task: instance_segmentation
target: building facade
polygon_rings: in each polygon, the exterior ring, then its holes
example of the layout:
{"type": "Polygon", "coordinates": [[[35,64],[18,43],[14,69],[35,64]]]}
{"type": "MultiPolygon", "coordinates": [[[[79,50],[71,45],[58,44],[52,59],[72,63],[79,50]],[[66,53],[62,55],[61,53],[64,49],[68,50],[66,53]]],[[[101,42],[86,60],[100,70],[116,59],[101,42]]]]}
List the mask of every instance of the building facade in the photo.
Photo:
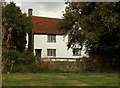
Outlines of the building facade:
{"type": "MultiPolygon", "coordinates": [[[[68,49],[67,46],[67,35],[65,38],[64,35],[65,31],[61,29],[58,29],[58,24],[62,19],[53,18],[43,17],[33,16],[32,13],[32,9],[27,10],[29,11],[29,16],[33,17],[32,18],[33,28],[32,27],[33,45],[33,51],[35,56],[38,56],[42,58],[76,58],[83,57],[85,51],[81,51],[80,48],[68,49]]],[[[28,42],[27,45],[29,44],[28,42]]]]}

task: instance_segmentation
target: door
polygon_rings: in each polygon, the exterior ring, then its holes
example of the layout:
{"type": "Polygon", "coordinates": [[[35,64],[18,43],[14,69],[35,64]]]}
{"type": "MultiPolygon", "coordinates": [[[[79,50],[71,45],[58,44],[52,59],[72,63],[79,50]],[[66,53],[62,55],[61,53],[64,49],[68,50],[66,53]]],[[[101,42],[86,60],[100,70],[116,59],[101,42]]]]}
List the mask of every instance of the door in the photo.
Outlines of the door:
{"type": "Polygon", "coordinates": [[[41,58],[41,53],[42,49],[35,49],[36,57],[41,58]]]}

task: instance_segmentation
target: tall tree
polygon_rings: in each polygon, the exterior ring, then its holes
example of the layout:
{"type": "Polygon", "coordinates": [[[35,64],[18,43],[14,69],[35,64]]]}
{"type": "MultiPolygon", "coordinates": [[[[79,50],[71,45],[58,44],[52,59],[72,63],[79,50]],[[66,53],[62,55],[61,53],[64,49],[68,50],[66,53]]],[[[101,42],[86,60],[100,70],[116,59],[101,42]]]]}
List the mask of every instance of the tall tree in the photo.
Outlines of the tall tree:
{"type": "Polygon", "coordinates": [[[64,15],[64,18],[62,24],[63,29],[67,29],[68,31],[65,33],[69,35],[68,44],[68,46],[69,48],[77,43],[81,45],[85,44],[84,45],[88,48],[89,55],[92,56],[98,56],[100,59],[97,60],[103,65],[102,63],[109,63],[113,68],[113,62],[117,62],[119,58],[120,57],[118,52],[120,51],[120,20],[119,22],[120,16],[120,2],[97,2],[95,3],[91,2],[85,3],[87,2],[68,2],[65,4],[67,4],[64,15]]]}
{"type": "Polygon", "coordinates": [[[3,12],[2,10],[3,20],[3,47],[5,47],[7,49],[14,49],[19,51],[23,51],[25,49],[26,41],[26,33],[30,31],[31,31],[32,27],[32,22],[30,17],[27,17],[27,15],[22,13],[21,9],[19,8],[21,7],[15,6],[17,5],[13,2],[10,2],[10,3],[3,6],[3,12]]]}

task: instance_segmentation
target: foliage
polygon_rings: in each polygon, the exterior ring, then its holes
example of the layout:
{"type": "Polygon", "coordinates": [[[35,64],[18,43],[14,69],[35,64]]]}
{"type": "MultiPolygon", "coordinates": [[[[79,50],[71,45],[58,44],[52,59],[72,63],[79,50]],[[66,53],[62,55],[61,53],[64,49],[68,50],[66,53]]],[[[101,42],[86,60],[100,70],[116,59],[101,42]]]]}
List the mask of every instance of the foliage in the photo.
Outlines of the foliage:
{"type": "Polygon", "coordinates": [[[9,50],[8,52],[3,54],[2,60],[4,61],[2,61],[3,65],[3,70],[6,71],[8,70],[10,73],[12,70],[14,65],[18,60],[18,52],[14,50],[9,50]]]}
{"type": "Polygon", "coordinates": [[[31,18],[29,17],[27,17],[27,15],[22,13],[21,9],[19,8],[21,7],[15,6],[17,5],[13,2],[10,2],[10,3],[3,6],[2,14],[3,18],[2,22],[3,24],[3,48],[7,50],[8,49],[14,49],[19,51],[23,51],[25,49],[26,39],[26,33],[30,31],[31,31],[32,27],[32,25],[31,18]]]}
{"type": "MultiPolygon", "coordinates": [[[[36,59],[31,52],[26,51],[22,52],[22,53],[15,50],[9,50],[6,54],[2,55],[4,56],[3,59],[3,73],[8,73],[6,72],[14,73],[18,72],[23,73],[29,72],[36,73],[46,72],[55,73],[59,73],[59,72],[63,73],[74,72],[72,73],[77,72],[83,72],[84,67],[83,64],[84,63],[79,63],[79,64],[75,62],[73,62],[67,61],[69,62],[63,61],[65,62],[57,61],[55,62],[51,61],[47,60],[49,61],[45,61],[42,59],[40,58],[37,62],[36,59]]],[[[89,71],[89,69],[87,68],[84,70],[89,71]]],[[[87,65],[89,64],[87,63],[86,63],[87,65]]]]}
{"type": "Polygon", "coordinates": [[[68,48],[75,46],[77,44],[79,44],[81,46],[85,45],[86,46],[88,50],[89,56],[94,58],[95,56],[100,57],[95,61],[97,61],[102,64],[101,65],[102,68],[106,67],[107,62],[113,69],[114,69],[118,67],[118,64],[116,62],[118,62],[119,57],[120,45],[120,20],[119,22],[120,16],[120,2],[81,2],[69,2],[65,3],[67,4],[64,15],[63,21],[61,24],[62,28],[67,30],[66,35],[67,33],[69,37],[68,42],[68,48]],[[114,63],[116,63],[116,65],[117,66],[113,66],[113,64],[115,65],[114,63]]]}
{"type": "Polygon", "coordinates": [[[3,64],[3,72],[25,72],[30,71],[30,68],[29,68],[31,65],[32,67],[35,62],[34,55],[30,52],[26,50],[22,52],[19,52],[15,50],[8,50],[7,52],[3,54],[3,60],[2,58],[3,62],[2,60],[3,64]]]}
{"type": "Polygon", "coordinates": [[[2,23],[2,2],[0,2],[0,26],[2,23]]]}
{"type": "Polygon", "coordinates": [[[27,50],[25,50],[22,52],[21,52],[14,50],[7,50],[7,52],[5,53],[3,53],[2,61],[3,65],[2,68],[3,66],[3,73],[8,73],[6,72],[10,73],[21,72],[21,73],[30,72],[34,73],[39,72],[59,72],[62,70],[59,70],[59,66],[57,64],[57,66],[52,63],[54,62],[46,61],[45,61],[41,59],[40,60],[36,62],[35,59],[34,54],[27,50]]]}
{"type": "Polygon", "coordinates": [[[29,52],[28,50],[24,50],[24,51],[19,53],[19,61],[20,59],[22,63],[25,64],[30,64],[34,62],[35,62],[34,56],[33,53],[29,52]]]}
{"type": "Polygon", "coordinates": [[[36,61],[36,58],[34,58],[34,55],[30,52],[26,50],[22,52],[22,53],[15,50],[9,50],[6,54],[2,55],[4,56],[3,59],[3,73],[8,73],[6,72],[14,73],[18,72],[23,73],[29,73],[27,72],[36,73],[41,73],[45,72],[56,73],[62,72],[60,73],[66,73],[70,72],[71,73],[75,73],[87,71],[92,71],[90,72],[96,71],[100,71],[101,73],[101,69],[99,65],[101,64],[93,62],[92,61],[92,60],[84,58],[79,59],[75,62],[67,61],[69,62],[65,61],[64,62],[58,61],[54,62],[50,60],[46,61],[42,60],[44,59],[38,58],[40,59],[36,61]]]}

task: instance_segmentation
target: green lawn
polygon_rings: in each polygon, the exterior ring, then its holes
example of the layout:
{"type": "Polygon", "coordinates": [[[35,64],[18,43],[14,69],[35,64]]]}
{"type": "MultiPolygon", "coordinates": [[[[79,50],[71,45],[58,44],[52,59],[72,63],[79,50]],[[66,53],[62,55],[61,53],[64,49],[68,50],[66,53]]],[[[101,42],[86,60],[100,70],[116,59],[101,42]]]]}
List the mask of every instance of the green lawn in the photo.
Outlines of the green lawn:
{"type": "Polygon", "coordinates": [[[2,80],[3,86],[118,86],[118,74],[116,73],[14,73],[12,74],[3,74],[3,82],[2,80]]]}

